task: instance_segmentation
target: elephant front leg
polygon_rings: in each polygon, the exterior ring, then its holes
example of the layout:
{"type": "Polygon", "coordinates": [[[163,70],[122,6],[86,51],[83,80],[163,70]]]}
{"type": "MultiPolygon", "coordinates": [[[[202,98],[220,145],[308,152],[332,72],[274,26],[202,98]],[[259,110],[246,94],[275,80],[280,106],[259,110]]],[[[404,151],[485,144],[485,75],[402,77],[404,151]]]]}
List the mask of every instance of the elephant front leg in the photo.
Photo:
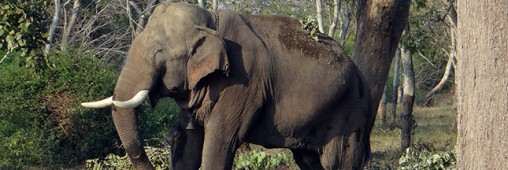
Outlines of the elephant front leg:
{"type": "Polygon", "coordinates": [[[237,132],[236,128],[231,127],[224,123],[219,121],[219,123],[210,120],[205,126],[205,136],[203,148],[202,167],[203,170],[228,170],[232,169],[234,158],[235,153],[237,149],[241,144],[241,142],[236,133],[237,132]]]}
{"type": "Polygon", "coordinates": [[[172,138],[172,145],[171,149],[172,153],[172,165],[173,169],[178,170],[198,170],[201,164],[202,150],[203,145],[204,141],[204,131],[202,126],[190,120],[187,115],[182,114],[180,117],[180,124],[177,126],[172,138]]]}

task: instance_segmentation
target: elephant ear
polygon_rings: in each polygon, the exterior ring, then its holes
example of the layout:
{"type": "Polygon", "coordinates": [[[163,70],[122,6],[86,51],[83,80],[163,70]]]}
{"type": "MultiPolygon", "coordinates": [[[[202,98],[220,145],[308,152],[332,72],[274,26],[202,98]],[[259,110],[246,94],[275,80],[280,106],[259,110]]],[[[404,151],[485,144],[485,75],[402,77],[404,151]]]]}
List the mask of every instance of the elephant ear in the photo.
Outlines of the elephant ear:
{"type": "Polygon", "coordinates": [[[199,34],[197,39],[192,46],[190,50],[190,56],[187,67],[187,73],[188,79],[189,89],[194,89],[199,81],[207,75],[212,73],[217,70],[220,70],[227,74],[228,73],[229,63],[223,38],[218,35],[216,31],[206,27],[200,26],[195,26],[199,30],[199,34]]]}

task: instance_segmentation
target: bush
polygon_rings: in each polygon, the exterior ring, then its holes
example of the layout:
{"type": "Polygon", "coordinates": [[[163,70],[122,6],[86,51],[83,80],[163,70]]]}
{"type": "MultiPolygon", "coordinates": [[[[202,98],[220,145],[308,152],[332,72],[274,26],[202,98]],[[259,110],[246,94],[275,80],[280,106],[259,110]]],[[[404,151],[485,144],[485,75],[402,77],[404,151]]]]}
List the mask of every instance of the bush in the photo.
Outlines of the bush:
{"type": "Polygon", "coordinates": [[[68,166],[90,157],[96,157],[118,150],[118,141],[111,118],[110,109],[95,110],[79,107],[79,102],[90,100],[111,94],[117,74],[113,68],[104,63],[99,62],[91,56],[79,56],[79,50],[65,54],[52,54],[49,58],[55,67],[36,73],[25,67],[25,61],[18,54],[14,54],[5,62],[0,65],[0,95],[3,99],[0,103],[0,140],[0,168],[31,166],[54,166],[58,165],[68,166]]]}
{"type": "Polygon", "coordinates": [[[239,153],[235,159],[234,166],[233,164],[234,169],[245,170],[269,169],[280,169],[287,166],[294,165],[294,161],[292,156],[286,153],[282,152],[275,154],[268,153],[264,151],[260,150],[256,150],[252,151],[243,153],[239,153]]]}
{"type": "MultiPolygon", "coordinates": [[[[111,117],[111,109],[89,109],[79,106],[80,102],[100,99],[111,95],[118,76],[118,70],[111,64],[104,63],[90,54],[82,56],[82,50],[71,49],[70,51],[57,54],[50,54],[49,59],[54,68],[48,68],[40,72],[34,72],[24,66],[26,61],[17,54],[13,54],[9,59],[0,65],[0,95],[3,99],[0,103],[0,141],[0,168],[33,167],[67,167],[82,164],[84,160],[94,158],[103,158],[110,153],[119,154],[124,154],[111,117]]],[[[142,138],[148,139],[148,145],[163,146],[155,139],[167,139],[171,130],[177,107],[171,99],[160,100],[158,107],[153,109],[144,104],[140,114],[142,138]]]]}
{"type": "Polygon", "coordinates": [[[399,169],[406,170],[426,169],[431,170],[441,170],[455,169],[456,160],[454,151],[433,153],[429,151],[425,148],[415,148],[411,147],[406,149],[406,150],[400,158],[399,161],[399,169]]]}

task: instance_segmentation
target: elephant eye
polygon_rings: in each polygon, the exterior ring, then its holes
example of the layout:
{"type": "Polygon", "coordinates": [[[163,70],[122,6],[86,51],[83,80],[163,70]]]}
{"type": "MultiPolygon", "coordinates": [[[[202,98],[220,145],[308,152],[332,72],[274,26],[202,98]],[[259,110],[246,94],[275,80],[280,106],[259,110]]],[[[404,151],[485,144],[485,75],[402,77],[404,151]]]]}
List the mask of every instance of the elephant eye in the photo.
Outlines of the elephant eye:
{"type": "Polygon", "coordinates": [[[154,54],[159,53],[163,51],[163,49],[155,49],[154,52],[154,54]]]}

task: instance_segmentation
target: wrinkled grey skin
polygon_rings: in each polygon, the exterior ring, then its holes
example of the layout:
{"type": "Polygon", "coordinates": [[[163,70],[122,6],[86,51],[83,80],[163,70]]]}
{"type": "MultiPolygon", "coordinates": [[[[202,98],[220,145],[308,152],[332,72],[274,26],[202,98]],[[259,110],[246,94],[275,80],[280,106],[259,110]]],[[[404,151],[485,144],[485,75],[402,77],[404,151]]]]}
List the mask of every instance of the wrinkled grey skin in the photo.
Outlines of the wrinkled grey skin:
{"type": "MultiPolygon", "coordinates": [[[[285,17],[271,16],[239,15],[228,11],[210,12],[192,5],[182,4],[164,4],[157,7],[150,18],[144,31],[135,38],[129,51],[126,64],[123,68],[115,89],[113,100],[122,101],[130,99],[140,90],[150,90],[149,99],[154,106],[160,97],[172,97],[182,109],[183,113],[173,139],[173,169],[231,169],[236,149],[244,142],[254,143],[270,148],[289,148],[293,153],[296,162],[301,169],[361,169],[370,156],[369,136],[375,118],[371,110],[370,93],[357,68],[345,54],[337,43],[325,39],[320,42],[314,41],[296,20],[285,17]]],[[[136,169],[153,169],[142,146],[142,141],[139,136],[135,109],[124,109],[113,106],[113,119],[123,145],[136,169]]]]}

